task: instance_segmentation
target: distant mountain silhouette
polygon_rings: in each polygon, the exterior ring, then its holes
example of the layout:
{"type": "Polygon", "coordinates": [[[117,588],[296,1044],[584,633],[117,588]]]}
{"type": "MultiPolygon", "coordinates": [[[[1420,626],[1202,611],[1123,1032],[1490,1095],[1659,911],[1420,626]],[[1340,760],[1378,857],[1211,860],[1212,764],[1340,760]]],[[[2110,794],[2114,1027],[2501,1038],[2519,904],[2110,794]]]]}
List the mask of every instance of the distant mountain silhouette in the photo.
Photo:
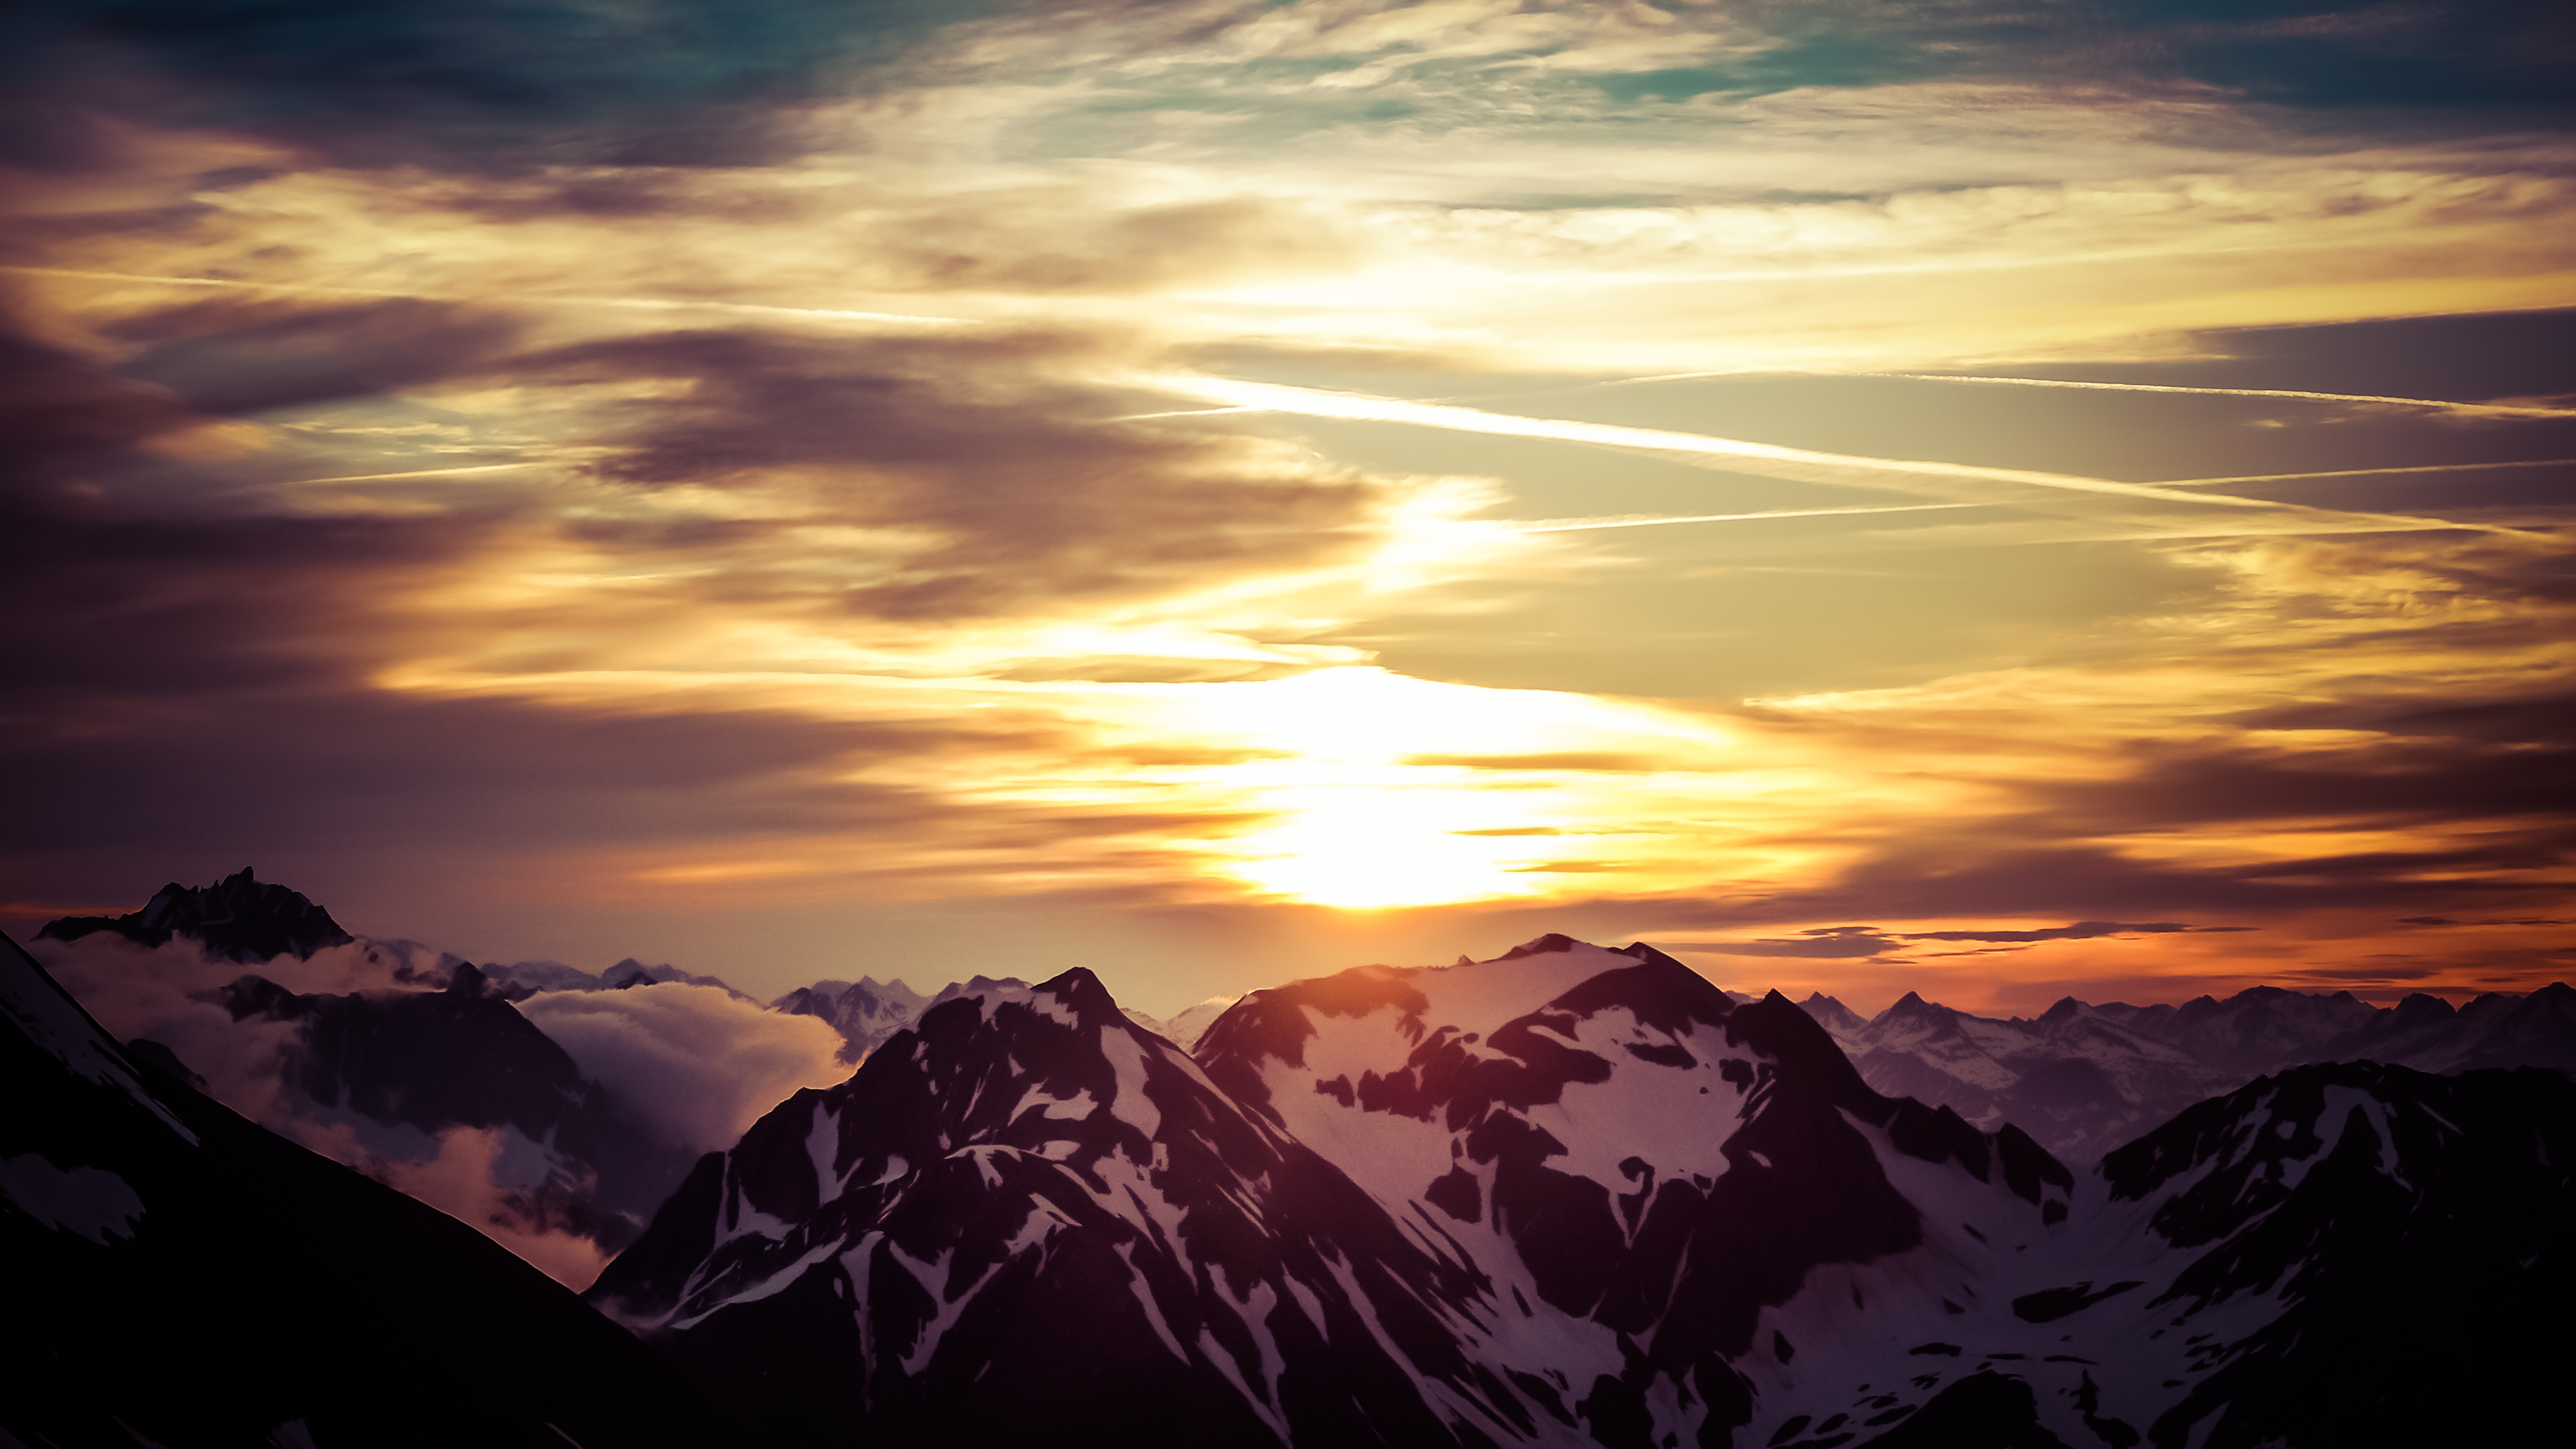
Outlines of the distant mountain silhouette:
{"type": "Polygon", "coordinates": [[[241,962],[265,961],[281,955],[308,957],[323,947],[347,944],[354,939],[324,909],[291,888],[255,881],[251,868],[202,889],[168,883],[139,911],[122,916],[65,917],[49,922],[38,931],[37,938],[70,941],[98,932],[111,932],[148,947],[157,947],[182,934],[200,941],[210,957],[241,962]]]}

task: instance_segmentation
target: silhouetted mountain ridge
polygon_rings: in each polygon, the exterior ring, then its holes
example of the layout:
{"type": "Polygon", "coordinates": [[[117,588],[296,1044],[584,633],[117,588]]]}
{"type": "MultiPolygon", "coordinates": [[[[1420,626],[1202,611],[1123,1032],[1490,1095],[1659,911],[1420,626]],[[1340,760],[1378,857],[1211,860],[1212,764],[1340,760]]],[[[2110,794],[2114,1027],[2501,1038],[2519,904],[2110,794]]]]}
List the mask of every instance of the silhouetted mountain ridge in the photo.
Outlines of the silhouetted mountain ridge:
{"type": "Polygon", "coordinates": [[[167,883],[141,910],[119,917],[61,917],[39,929],[38,939],[74,940],[100,931],[111,932],[145,946],[160,946],[179,934],[199,939],[210,956],[240,962],[265,961],[284,954],[307,957],[323,947],[350,943],[354,939],[324,909],[297,892],[283,886],[255,881],[251,867],[202,889],[167,883]]]}

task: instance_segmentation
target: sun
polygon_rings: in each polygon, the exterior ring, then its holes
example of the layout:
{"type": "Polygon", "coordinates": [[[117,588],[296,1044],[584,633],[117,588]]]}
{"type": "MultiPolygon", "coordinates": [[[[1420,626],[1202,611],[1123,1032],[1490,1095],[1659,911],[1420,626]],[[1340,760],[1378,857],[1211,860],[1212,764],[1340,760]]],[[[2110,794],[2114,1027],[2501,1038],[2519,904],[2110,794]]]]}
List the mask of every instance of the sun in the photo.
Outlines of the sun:
{"type": "MultiPolygon", "coordinates": [[[[1165,726],[1197,738],[1240,743],[1257,757],[1193,772],[1201,784],[1234,795],[1270,817],[1268,824],[1215,845],[1219,869],[1265,895],[1351,910],[1550,895],[1568,878],[1562,836],[1588,834],[1587,822],[1643,792],[1706,784],[1708,757],[1724,742],[1702,722],[1579,695],[1443,684],[1352,665],[1284,680],[1204,687],[1167,697],[1174,709],[1165,726]],[[1597,764],[1624,762],[1606,777],[1597,764]]],[[[1651,834],[1631,831],[1610,853],[1652,847],[1651,834]]],[[[1587,860],[1579,870],[1594,875],[1619,865],[1587,860]]]]}

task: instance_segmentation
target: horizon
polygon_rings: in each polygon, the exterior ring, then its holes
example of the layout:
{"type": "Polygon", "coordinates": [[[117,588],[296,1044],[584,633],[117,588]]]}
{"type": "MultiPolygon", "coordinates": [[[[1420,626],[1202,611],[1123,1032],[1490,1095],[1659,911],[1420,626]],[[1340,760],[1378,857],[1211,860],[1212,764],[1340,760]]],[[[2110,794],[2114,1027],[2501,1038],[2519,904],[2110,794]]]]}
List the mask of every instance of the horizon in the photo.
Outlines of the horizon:
{"type": "MultiPolygon", "coordinates": [[[[1819,998],[1853,1012],[1866,1021],[1877,1021],[1911,997],[1932,1007],[1993,1019],[2031,1022],[2070,1000],[2083,1007],[2184,1007],[2199,1001],[2223,1002],[2247,994],[2270,991],[2328,999],[2350,998],[2382,1010],[2392,1009],[2409,996],[2420,994],[2441,1000],[2453,1012],[2487,996],[2520,1000],[2538,991],[2568,986],[2562,979],[2539,984],[2526,991],[2496,991],[2465,995],[2458,1001],[2438,990],[2375,999],[2344,988],[2308,992],[2258,981],[2223,995],[2208,992],[2158,1001],[2130,1001],[2123,999],[2085,999],[2070,992],[2036,1008],[1962,1007],[1906,986],[1898,996],[1877,1001],[1864,996],[1850,1000],[1822,987],[1811,987],[1803,997],[1782,986],[1724,982],[1685,962],[1692,971],[1734,997],[1751,1002],[1775,993],[1803,1007],[1819,998]]],[[[866,972],[852,977],[817,977],[774,990],[746,988],[716,972],[692,971],[681,963],[630,954],[601,966],[582,967],[548,958],[503,959],[490,955],[477,958],[456,953],[437,942],[351,931],[358,941],[436,951],[467,965],[521,968],[532,966],[569,966],[598,978],[624,965],[646,970],[677,969],[698,977],[709,978],[772,1007],[790,993],[823,985],[898,987],[925,999],[952,985],[962,985],[976,975],[1014,979],[1009,970],[985,971],[916,983],[904,975],[878,977],[866,972]]],[[[1267,981],[1241,992],[1216,994],[1171,1005],[1160,1005],[1146,1014],[1167,1021],[1188,1009],[1211,1004],[1232,1004],[1252,992],[1291,985],[1355,969],[1378,967],[1407,971],[1440,971],[1462,966],[1492,964],[1518,953],[1550,933],[1544,933],[1485,958],[1462,953],[1453,961],[1404,962],[1386,961],[1352,962],[1320,966],[1309,972],[1267,981]]],[[[1030,985],[1041,985],[1073,970],[1090,971],[1123,1007],[1146,1008],[1127,998],[1115,982],[1117,969],[1077,962],[1060,964],[1051,972],[1018,978],[1030,985]]],[[[0,909],[0,928],[9,929],[14,938],[25,927],[22,948],[38,939],[36,928],[50,922],[28,923],[32,918],[0,909]]],[[[148,901],[129,910],[107,910],[61,913],[48,921],[85,917],[112,920],[141,913],[148,901]]],[[[263,880],[261,884],[294,889],[290,883],[263,880]]],[[[1655,943],[1641,939],[1632,944],[1664,949],[1655,943]]],[[[1608,949],[1627,949],[1602,942],[1587,942],[1608,949]]],[[[181,889],[204,889],[170,881],[181,889]]],[[[327,903],[313,902],[327,913],[327,903]]],[[[243,872],[257,878],[252,867],[243,872]]],[[[136,946],[139,951],[162,949],[136,946]]]]}

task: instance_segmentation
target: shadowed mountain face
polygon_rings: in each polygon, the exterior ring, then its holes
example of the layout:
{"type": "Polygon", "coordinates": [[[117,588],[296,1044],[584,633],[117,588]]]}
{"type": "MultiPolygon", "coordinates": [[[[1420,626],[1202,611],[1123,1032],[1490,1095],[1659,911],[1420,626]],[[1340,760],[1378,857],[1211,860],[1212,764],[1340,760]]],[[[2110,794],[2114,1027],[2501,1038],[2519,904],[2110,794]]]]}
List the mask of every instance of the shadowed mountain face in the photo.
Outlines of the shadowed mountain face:
{"type": "Polygon", "coordinates": [[[0,1248],[11,1266],[7,1313],[0,1315],[0,1426],[15,1443],[65,1445],[387,1445],[630,1446],[725,1444],[729,1437],[678,1397],[641,1347],[553,1282],[462,1224],[250,1124],[109,1039],[12,941],[0,957],[0,1209],[0,1248]]]}
{"type": "Polygon", "coordinates": [[[2258,986],[2222,1001],[2204,996],[2179,1006],[2088,1005],[2068,997],[2034,1020],[1981,1018],[1908,995],[1874,1019],[1864,1020],[1828,997],[1812,996],[1802,1007],[1832,1034],[1875,1090],[1949,1105],[1971,1122],[1990,1129],[2011,1121],[2069,1162],[2088,1162],[2198,1101],[2234,1090],[2258,1074],[2314,1063],[2371,1059],[2436,1072],[2535,1066],[2576,1073],[2576,989],[2556,983],[2528,996],[2484,995],[2456,1011],[2438,997],[2414,995],[2393,1009],[2371,1007],[2345,993],[2314,995],[2258,986]]]}
{"type": "Polygon", "coordinates": [[[281,955],[307,957],[323,947],[350,943],[353,939],[325,910],[295,891],[279,885],[257,882],[248,868],[203,889],[166,884],[142,910],[120,917],[65,917],[45,924],[37,938],[70,941],[104,930],[146,946],[160,946],[181,933],[200,940],[209,956],[240,962],[265,961],[281,955]]]}
{"type": "Polygon", "coordinates": [[[2094,1177],[2104,1190],[2095,1270],[2145,1283],[2101,1306],[2068,1309],[2084,1341],[2125,1343],[2129,1375],[2143,1380],[2161,1356],[2168,1402],[2144,1422],[2151,1444],[2243,1449],[2263,1444],[2543,1442],[2563,1424],[2563,1373],[2576,1333],[2562,1306],[2576,1289],[2576,1191],[2566,1165],[2576,1159],[2576,1083],[2548,1069],[2481,1070],[2450,1077],[2364,1062],[2297,1067],[2196,1107],[2107,1157],[2094,1177]]]}
{"type": "Polygon", "coordinates": [[[509,1203],[516,1219],[537,1228],[575,1232],[612,1252],[630,1242],[690,1166],[691,1150],[663,1135],[594,1081],[586,1080],[565,1050],[524,1017],[471,964],[459,964],[445,990],[298,995],[258,975],[245,975],[213,995],[237,1022],[254,1019],[293,1023],[298,1029],[285,1048],[290,1086],[386,1156],[401,1156],[406,1130],[424,1142],[452,1128],[507,1129],[524,1162],[509,1203]]]}

